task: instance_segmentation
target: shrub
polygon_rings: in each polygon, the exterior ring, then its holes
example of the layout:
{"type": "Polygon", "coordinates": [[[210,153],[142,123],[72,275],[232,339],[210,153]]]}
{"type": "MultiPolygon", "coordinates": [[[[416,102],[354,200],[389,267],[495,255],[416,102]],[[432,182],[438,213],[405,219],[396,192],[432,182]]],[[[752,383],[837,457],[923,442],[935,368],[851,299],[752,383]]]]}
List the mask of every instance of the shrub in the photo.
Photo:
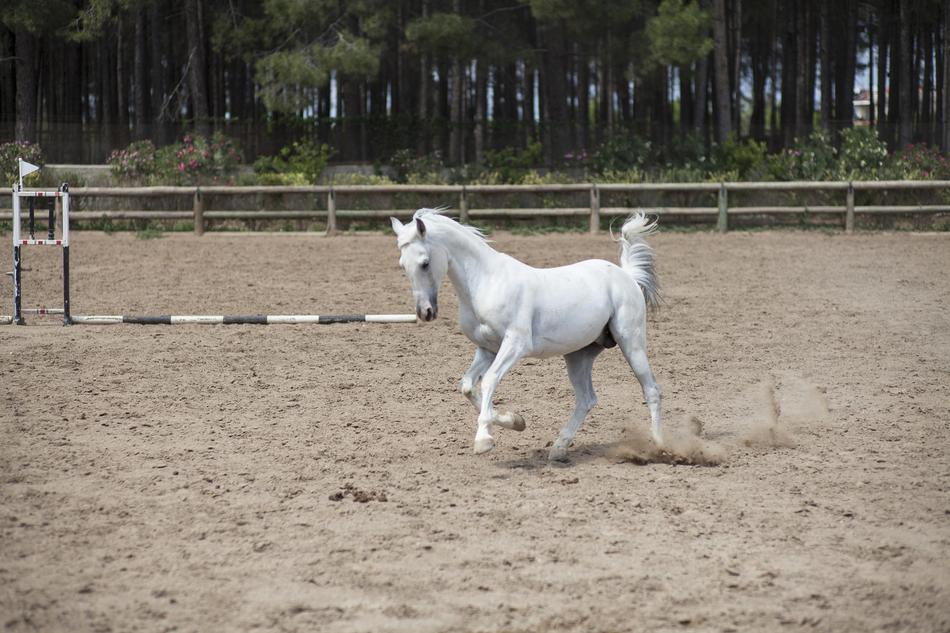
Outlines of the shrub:
{"type": "Polygon", "coordinates": [[[240,158],[233,141],[220,132],[215,132],[211,138],[187,135],[179,142],[156,149],[150,141],[135,141],[125,149],[113,151],[108,160],[114,174],[118,179],[126,181],[143,182],[147,184],[197,184],[201,182],[219,183],[229,181],[240,163],[240,158]]]}
{"type": "Polygon", "coordinates": [[[815,130],[805,139],[795,139],[793,146],[771,156],[768,160],[768,169],[777,180],[824,180],[832,177],[835,171],[837,153],[832,143],[828,132],[820,128],[815,130]]]}
{"type": "Polygon", "coordinates": [[[617,172],[632,169],[644,170],[650,161],[652,152],[651,143],[642,139],[635,134],[621,131],[608,137],[595,151],[592,161],[592,168],[596,173],[617,172]]]}
{"type": "Polygon", "coordinates": [[[921,143],[909,145],[895,154],[892,160],[894,169],[900,178],[915,179],[950,180],[950,162],[945,155],[942,155],[938,149],[921,143]]]}
{"type": "Polygon", "coordinates": [[[513,184],[521,182],[531,169],[543,162],[541,142],[530,142],[525,149],[521,150],[512,147],[504,148],[500,150],[486,150],[485,155],[485,169],[489,172],[494,172],[498,182],[513,184]]]}
{"type": "Polygon", "coordinates": [[[437,151],[427,155],[417,156],[411,149],[399,149],[393,155],[389,161],[394,173],[394,178],[397,183],[408,184],[445,184],[445,179],[443,175],[445,168],[441,153],[437,151]]]}
{"type": "Polygon", "coordinates": [[[744,141],[738,141],[733,138],[730,138],[716,147],[714,154],[714,169],[719,172],[734,174],[741,180],[751,175],[760,177],[768,171],[766,165],[767,160],[765,144],[751,139],[744,141]]]}
{"type": "MultiPolygon", "coordinates": [[[[42,150],[39,145],[25,141],[19,142],[14,141],[0,144],[0,177],[4,178],[0,186],[7,187],[18,182],[19,176],[17,157],[35,165],[41,165],[44,161],[42,150]]],[[[39,177],[39,173],[35,172],[24,178],[24,183],[31,183],[39,177]]]]}
{"type": "Polygon", "coordinates": [[[886,144],[880,140],[875,129],[870,127],[852,127],[841,131],[841,145],[836,177],[846,180],[866,180],[879,178],[886,167],[888,153],[886,144]]]}
{"type": "Polygon", "coordinates": [[[333,184],[338,185],[388,185],[395,184],[391,179],[385,176],[375,174],[355,173],[346,173],[336,175],[333,179],[333,184]]]}
{"type": "Polygon", "coordinates": [[[174,157],[172,161],[174,179],[178,181],[193,184],[208,182],[218,183],[231,177],[240,163],[240,158],[232,139],[219,132],[215,132],[210,140],[200,136],[185,135],[180,143],[162,149],[159,153],[161,159],[159,167],[161,175],[168,176],[170,153],[174,157]]]}
{"type": "Polygon", "coordinates": [[[107,160],[112,172],[119,180],[134,181],[146,180],[155,173],[156,167],[155,163],[157,151],[152,142],[148,140],[132,142],[127,148],[113,151],[107,160]]]}
{"type": "Polygon", "coordinates": [[[315,184],[326,168],[333,153],[332,148],[326,144],[317,144],[309,139],[293,142],[291,146],[282,148],[277,156],[261,156],[254,163],[254,171],[260,175],[262,184],[315,184]]]}

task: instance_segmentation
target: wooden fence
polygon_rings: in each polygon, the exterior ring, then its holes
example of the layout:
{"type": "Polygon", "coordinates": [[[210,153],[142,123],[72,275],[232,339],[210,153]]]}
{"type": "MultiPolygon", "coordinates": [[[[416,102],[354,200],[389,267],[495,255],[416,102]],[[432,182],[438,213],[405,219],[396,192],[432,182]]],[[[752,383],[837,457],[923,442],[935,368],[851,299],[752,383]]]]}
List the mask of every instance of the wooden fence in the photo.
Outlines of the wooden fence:
{"type": "MultiPolygon", "coordinates": [[[[263,186],[76,187],[70,190],[71,199],[114,197],[130,198],[191,197],[191,210],[81,210],[81,205],[74,203],[70,216],[72,221],[111,220],[192,220],[195,234],[202,235],[210,220],[323,220],[328,236],[338,232],[338,219],[370,219],[410,215],[413,209],[338,209],[337,197],[341,195],[422,194],[457,197],[456,212],[462,221],[489,217],[522,218],[587,217],[592,234],[600,230],[601,218],[625,216],[639,209],[662,216],[705,216],[715,218],[718,230],[723,233],[729,229],[730,217],[743,214],[770,215],[802,213],[841,214],[845,232],[853,232],[855,214],[950,214],[950,204],[855,205],[855,192],[861,191],[950,190],[950,181],[840,181],[818,182],[793,181],[787,182],[655,183],[625,184],[473,185],[263,186]],[[205,208],[205,199],[210,196],[257,196],[262,195],[312,195],[325,202],[325,208],[268,210],[214,210],[205,208]],[[584,207],[518,208],[472,208],[472,199],[479,194],[560,194],[588,193],[589,205],[584,207]],[[600,200],[603,193],[624,193],[637,194],[646,192],[707,194],[716,196],[717,206],[691,206],[601,207],[600,200]],[[841,205],[729,206],[729,194],[743,192],[841,192],[841,205]]],[[[0,219],[11,219],[11,211],[0,212],[0,219]]]]}

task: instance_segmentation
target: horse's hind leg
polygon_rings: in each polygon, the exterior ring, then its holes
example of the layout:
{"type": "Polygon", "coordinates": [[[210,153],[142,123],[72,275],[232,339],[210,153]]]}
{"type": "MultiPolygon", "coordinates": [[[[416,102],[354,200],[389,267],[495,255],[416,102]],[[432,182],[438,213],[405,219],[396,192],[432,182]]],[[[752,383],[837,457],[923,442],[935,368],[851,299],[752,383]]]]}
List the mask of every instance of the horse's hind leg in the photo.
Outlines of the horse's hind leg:
{"type": "Polygon", "coordinates": [[[644,311],[639,309],[639,314],[632,314],[633,308],[623,307],[610,323],[611,334],[617,342],[641,385],[651,416],[651,429],[653,438],[657,446],[662,446],[661,411],[661,390],[655,379],[646,354],[646,321],[644,311]]]}
{"type": "Polygon", "coordinates": [[[592,383],[592,369],[594,361],[599,354],[603,350],[602,346],[594,344],[565,356],[568,374],[575,393],[575,408],[571,418],[561,430],[549,454],[549,460],[556,461],[565,461],[567,457],[567,451],[587,415],[597,402],[592,383]]]}
{"type": "MultiPolygon", "coordinates": [[[[495,354],[488,350],[478,347],[471,365],[460,381],[459,390],[473,405],[477,410],[481,411],[481,395],[478,386],[478,382],[495,358],[495,354]]],[[[511,412],[496,413],[493,422],[504,428],[520,431],[525,429],[524,419],[521,415],[511,412]]]]}

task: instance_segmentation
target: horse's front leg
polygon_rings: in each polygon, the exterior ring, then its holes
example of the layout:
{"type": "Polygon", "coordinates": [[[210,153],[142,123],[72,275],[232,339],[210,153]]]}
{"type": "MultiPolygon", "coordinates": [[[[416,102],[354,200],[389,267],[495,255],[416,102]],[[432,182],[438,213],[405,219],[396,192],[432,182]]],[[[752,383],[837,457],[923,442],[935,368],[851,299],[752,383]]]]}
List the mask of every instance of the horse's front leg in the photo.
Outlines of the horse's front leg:
{"type": "Polygon", "coordinates": [[[494,359],[482,378],[482,395],[480,411],[474,445],[474,453],[479,454],[484,453],[494,448],[494,439],[491,433],[492,423],[498,420],[492,401],[497,384],[501,379],[524,355],[527,346],[520,337],[506,336],[503,341],[494,359]]]}
{"type": "MultiPolygon", "coordinates": [[[[477,411],[481,411],[481,396],[478,386],[478,382],[497,356],[487,349],[478,347],[471,365],[460,381],[459,390],[473,405],[477,411]]],[[[520,414],[509,412],[496,413],[493,422],[504,428],[522,432],[525,428],[525,422],[520,414]]]]}

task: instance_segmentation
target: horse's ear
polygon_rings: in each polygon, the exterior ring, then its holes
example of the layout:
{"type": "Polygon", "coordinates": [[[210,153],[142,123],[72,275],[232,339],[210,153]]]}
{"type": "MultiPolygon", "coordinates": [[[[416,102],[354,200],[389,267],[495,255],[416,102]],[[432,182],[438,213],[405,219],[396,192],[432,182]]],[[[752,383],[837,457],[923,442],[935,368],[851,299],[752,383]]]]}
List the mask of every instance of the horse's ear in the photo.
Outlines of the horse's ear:
{"type": "Polygon", "coordinates": [[[420,237],[424,236],[426,232],[426,228],[421,218],[417,217],[415,220],[418,233],[420,237]]]}
{"type": "Polygon", "coordinates": [[[394,232],[398,235],[405,226],[395,217],[390,218],[392,226],[394,232]]]}

